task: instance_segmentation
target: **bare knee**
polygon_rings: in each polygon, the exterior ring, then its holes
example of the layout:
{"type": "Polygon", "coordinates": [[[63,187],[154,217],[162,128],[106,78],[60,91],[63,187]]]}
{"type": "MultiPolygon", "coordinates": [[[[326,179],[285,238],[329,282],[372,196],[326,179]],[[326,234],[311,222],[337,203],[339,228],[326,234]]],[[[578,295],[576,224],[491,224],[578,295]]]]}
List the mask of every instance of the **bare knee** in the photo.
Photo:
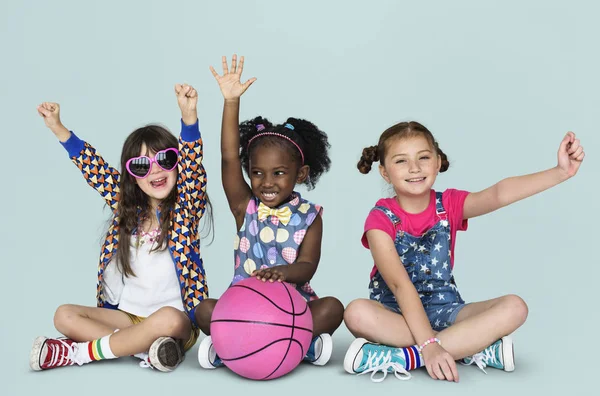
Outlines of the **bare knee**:
{"type": "Polygon", "coordinates": [[[327,297],[327,311],[329,315],[339,321],[339,325],[342,322],[344,313],[344,307],[342,303],[337,298],[331,297],[327,297]]]}
{"type": "Polygon", "coordinates": [[[343,319],[344,308],[342,303],[337,299],[333,297],[324,297],[308,302],[313,320],[313,333],[316,335],[324,333],[333,334],[340,325],[343,319]]]}
{"type": "Polygon", "coordinates": [[[73,327],[73,324],[77,316],[79,316],[76,305],[69,304],[65,304],[58,307],[54,315],[54,325],[57,330],[62,334],[67,335],[73,327]]]}
{"type": "MultiPolygon", "coordinates": [[[[339,319],[340,324],[343,318],[344,311],[344,307],[342,303],[337,299],[333,297],[326,297],[315,300],[319,307],[320,316],[336,319],[340,318],[339,319]]],[[[313,302],[309,303],[310,306],[313,302]]]]}
{"type": "Polygon", "coordinates": [[[373,324],[372,306],[370,300],[362,299],[358,299],[351,302],[346,308],[343,315],[344,322],[351,333],[355,334],[358,333],[364,333],[366,329],[371,328],[373,324]]]}
{"type": "Polygon", "coordinates": [[[528,307],[524,300],[520,297],[516,295],[507,295],[502,298],[502,305],[506,312],[509,318],[511,323],[515,329],[519,327],[526,321],[528,314],[528,307]]]}
{"type": "Polygon", "coordinates": [[[175,337],[180,335],[190,328],[190,322],[184,313],[172,307],[162,307],[150,316],[147,320],[152,322],[152,328],[156,333],[156,337],[165,336],[171,336],[175,337]]]}
{"type": "Polygon", "coordinates": [[[196,322],[203,333],[210,336],[210,325],[213,311],[218,300],[214,299],[205,299],[196,307],[195,312],[195,316],[196,322]]]}

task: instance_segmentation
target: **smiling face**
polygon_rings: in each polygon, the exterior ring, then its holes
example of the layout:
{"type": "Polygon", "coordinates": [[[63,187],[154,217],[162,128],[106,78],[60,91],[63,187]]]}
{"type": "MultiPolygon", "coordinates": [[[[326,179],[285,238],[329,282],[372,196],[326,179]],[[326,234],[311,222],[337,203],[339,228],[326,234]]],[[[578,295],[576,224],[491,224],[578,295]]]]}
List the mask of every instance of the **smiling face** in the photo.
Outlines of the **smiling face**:
{"type": "Polygon", "coordinates": [[[389,143],[383,163],[379,168],[381,174],[387,182],[393,185],[397,195],[402,196],[426,196],[429,192],[435,181],[441,166],[441,159],[429,142],[424,136],[419,135],[409,137],[392,139],[389,143]]]}
{"type": "MultiPolygon", "coordinates": [[[[177,173],[177,169],[166,171],[159,167],[156,163],[152,162],[150,172],[147,177],[135,180],[140,189],[146,194],[152,207],[156,208],[160,202],[167,197],[176,185],[177,173]]],[[[156,154],[155,152],[147,148],[146,144],[143,144],[139,154],[141,156],[145,155],[153,159],[156,154]]]]}
{"type": "Polygon", "coordinates": [[[249,175],[253,194],[264,204],[271,208],[276,207],[287,201],[294,190],[295,185],[304,181],[308,174],[309,167],[306,165],[300,167],[294,158],[285,150],[277,146],[265,145],[260,145],[253,149],[250,156],[249,167],[249,175]]]}

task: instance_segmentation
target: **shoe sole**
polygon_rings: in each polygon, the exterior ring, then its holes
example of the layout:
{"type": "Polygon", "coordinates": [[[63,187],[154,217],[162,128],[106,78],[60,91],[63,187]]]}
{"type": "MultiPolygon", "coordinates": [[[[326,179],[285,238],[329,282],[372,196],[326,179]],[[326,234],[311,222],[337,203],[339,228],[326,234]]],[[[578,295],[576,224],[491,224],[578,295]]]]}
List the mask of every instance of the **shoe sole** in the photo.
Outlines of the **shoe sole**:
{"type": "Polygon", "coordinates": [[[184,355],[176,341],[170,337],[159,337],[152,345],[148,353],[150,362],[153,367],[162,372],[171,372],[183,361],[184,355]]]}
{"type": "Polygon", "coordinates": [[[201,367],[205,369],[215,369],[216,367],[210,362],[209,357],[209,351],[212,344],[211,340],[212,340],[210,336],[206,336],[202,341],[199,346],[198,351],[198,361],[201,367]]]}
{"type": "Polygon", "coordinates": [[[40,365],[40,353],[47,339],[47,338],[43,336],[38,336],[34,341],[30,354],[30,366],[32,370],[37,371],[41,371],[42,369],[40,365]]]}
{"type": "Polygon", "coordinates": [[[358,352],[361,350],[363,345],[369,341],[363,338],[356,338],[352,343],[348,349],[345,355],[344,362],[344,367],[345,371],[351,374],[358,374],[354,369],[355,363],[357,356],[358,352]]]}
{"type": "Polygon", "coordinates": [[[514,357],[514,346],[513,341],[511,336],[506,336],[502,338],[502,351],[503,355],[504,371],[508,372],[512,372],[515,368],[514,357]]]}
{"type": "Polygon", "coordinates": [[[322,340],[322,345],[321,354],[315,361],[311,362],[314,365],[322,366],[328,363],[331,357],[332,353],[333,346],[332,337],[327,333],[325,333],[320,336],[322,340]]]}

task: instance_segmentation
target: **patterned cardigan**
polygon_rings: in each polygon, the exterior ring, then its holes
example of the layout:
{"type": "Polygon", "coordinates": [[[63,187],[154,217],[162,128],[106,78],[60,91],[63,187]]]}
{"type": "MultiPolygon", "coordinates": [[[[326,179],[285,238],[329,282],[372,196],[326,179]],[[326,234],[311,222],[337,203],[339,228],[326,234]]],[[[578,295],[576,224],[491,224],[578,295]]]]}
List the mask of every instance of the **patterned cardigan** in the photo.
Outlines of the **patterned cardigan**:
{"type": "MultiPolygon", "coordinates": [[[[182,300],[187,314],[195,327],[197,327],[194,316],[195,309],[202,300],[208,297],[203,261],[200,254],[200,241],[198,233],[198,225],[205,210],[206,198],[206,174],[202,164],[203,152],[203,145],[197,122],[187,127],[182,120],[179,141],[179,157],[177,183],[177,198],[174,208],[170,214],[168,246],[180,284],[182,300]]],[[[71,137],[63,145],[68,152],[73,162],[80,170],[89,185],[99,192],[113,212],[113,218],[102,247],[99,261],[97,291],[97,307],[116,308],[105,301],[102,286],[103,272],[118,248],[118,239],[119,217],[118,211],[120,172],[109,166],[90,144],[81,140],[71,131],[71,137]]]]}

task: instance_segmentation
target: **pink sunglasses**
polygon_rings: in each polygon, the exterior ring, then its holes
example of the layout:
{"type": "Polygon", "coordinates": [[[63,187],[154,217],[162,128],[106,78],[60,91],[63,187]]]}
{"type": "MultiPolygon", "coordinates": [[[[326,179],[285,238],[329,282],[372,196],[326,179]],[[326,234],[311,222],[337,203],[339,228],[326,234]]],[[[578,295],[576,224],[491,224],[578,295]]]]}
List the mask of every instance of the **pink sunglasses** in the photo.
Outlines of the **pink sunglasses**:
{"type": "Polygon", "coordinates": [[[146,156],[142,156],[131,158],[126,162],[126,168],[129,174],[136,178],[146,178],[149,174],[151,169],[152,163],[156,163],[163,171],[172,171],[177,166],[178,160],[178,150],[174,148],[169,148],[164,150],[157,152],[153,158],[146,156]]]}

